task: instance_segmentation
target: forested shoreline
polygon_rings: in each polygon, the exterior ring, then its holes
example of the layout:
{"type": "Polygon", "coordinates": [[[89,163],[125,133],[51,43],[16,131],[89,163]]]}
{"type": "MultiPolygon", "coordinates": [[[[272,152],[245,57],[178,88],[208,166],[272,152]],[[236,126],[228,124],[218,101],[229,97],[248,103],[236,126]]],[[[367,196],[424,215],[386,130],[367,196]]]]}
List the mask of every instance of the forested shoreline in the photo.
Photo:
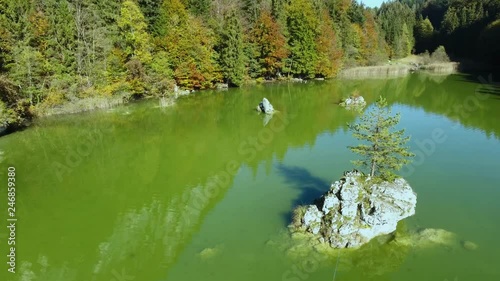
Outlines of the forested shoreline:
{"type": "Polygon", "coordinates": [[[45,109],[90,100],[126,100],[152,96],[169,98],[176,89],[212,89],[219,83],[238,86],[249,82],[293,78],[334,78],[342,68],[375,65],[414,54],[432,53],[442,44],[451,58],[487,62],[493,65],[500,63],[500,0],[403,0],[386,2],[379,8],[368,8],[354,0],[115,0],[34,0],[30,1],[0,0],[0,127],[14,129],[24,126],[26,122],[45,109]]]}

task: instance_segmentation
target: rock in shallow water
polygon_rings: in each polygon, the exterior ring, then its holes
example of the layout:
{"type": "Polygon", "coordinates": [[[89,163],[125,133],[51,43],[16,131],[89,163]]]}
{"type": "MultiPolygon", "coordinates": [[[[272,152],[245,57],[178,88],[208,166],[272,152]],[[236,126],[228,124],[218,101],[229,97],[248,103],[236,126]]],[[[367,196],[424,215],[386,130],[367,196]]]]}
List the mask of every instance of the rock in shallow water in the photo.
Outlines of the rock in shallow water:
{"type": "Polygon", "coordinates": [[[212,258],[219,254],[220,250],[220,246],[215,246],[217,247],[210,248],[206,248],[204,249],[198,254],[200,258],[205,260],[208,259],[212,258]]]}
{"type": "Polygon", "coordinates": [[[309,205],[302,220],[302,228],[313,235],[317,235],[325,239],[334,248],[352,248],[361,246],[375,237],[388,234],[394,232],[399,221],[414,214],[416,203],[416,195],[406,181],[400,178],[391,183],[385,182],[373,184],[360,173],[355,171],[345,173],[342,179],[332,184],[331,189],[318,200],[318,205],[309,205]]]}
{"type": "Polygon", "coordinates": [[[258,105],[257,110],[264,113],[269,114],[270,114],[274,113],[274,109],[270,102],[265,98],[263,98],[262,102],[258,105]]]}
{"type": "Polygon", "coordinates": [[[467,250],[470,251],[472,251],[477,250],[478,246],[478,245],[473,242],[469,241],[462,241],[462,247],[467,250]]]}
{"type": "Polygon", "coordinates": [[[409,236],[408,237],[404,243],[408,243],[415,247],[426,248],[437,246],[452,246],[457,244],[457,239],[456,234],[442,229],[432,229],[423,229],[416,232],[409,236]]]}
{"type": "Polygon", "coordinates": [[[339,104],[342,106],[348,108],[354,108],[358,107],[359,108],[364,108],[362,107],[366,106],[366,102],[362,96],[351,96],[344,101],[339,104]]]}
{"type": "Polygon", "coordinates": [[[314,234],[318,234],[320,230],[321,222],[323,214],[321,213],[315,205],[310,205],[307,209],[304,215],[303,220],[305,226],[306,226],[307,230],[314,234]]]}

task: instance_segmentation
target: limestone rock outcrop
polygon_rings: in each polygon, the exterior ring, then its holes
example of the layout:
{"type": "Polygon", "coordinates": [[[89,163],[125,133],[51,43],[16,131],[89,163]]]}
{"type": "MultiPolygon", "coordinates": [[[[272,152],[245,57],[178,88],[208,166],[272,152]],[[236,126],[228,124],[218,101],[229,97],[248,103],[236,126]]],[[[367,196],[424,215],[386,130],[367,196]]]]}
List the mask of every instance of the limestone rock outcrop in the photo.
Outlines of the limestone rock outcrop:
{"type": "Polygon", "coordinates": [[[330,190],[317,200],[314,205],[303,207],[299,225],[292,226],[292,230],[304,232],[317,236],[319,240],[329,244],[332,248],[353,248],[361,246],[375,237],[391,233],[395,231],[399,221],[415,214],[415,210],[417,199],[416,195],[408,183],[400,177],[393,182],[385,182],[375,183],[357,171],[345,172],[343,177],[332,184],[330,190]]]}

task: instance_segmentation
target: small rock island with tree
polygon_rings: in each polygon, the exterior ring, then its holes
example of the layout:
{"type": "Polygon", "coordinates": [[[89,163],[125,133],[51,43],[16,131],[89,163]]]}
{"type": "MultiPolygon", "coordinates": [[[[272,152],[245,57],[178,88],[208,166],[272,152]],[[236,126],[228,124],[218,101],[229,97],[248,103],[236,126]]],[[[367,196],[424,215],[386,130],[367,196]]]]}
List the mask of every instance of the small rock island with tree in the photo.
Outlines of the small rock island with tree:
{"type": "Polygon", "coordinates": [[[328,191],[311,205],[305,206],[298,206],[294,211],[293,221],[290,228],[293,233],[301,233],[316,237],[323,243],[327,243],[333,248],[355,248],[369,242],[372,238],[394,232],[399,221],[410,216],[414,215],[417,199],[415,193],[407,182],[394,173],[410,162],[410,158],[414,156],[408,149],[406,145],[410,138],[405,136],[405,130],[395,130],[394,127],[399,123],[400,115],[392,116],[385,99],[380,97],[376,104],[376,108],[361,117],[360,123],[348,125],[354,136],[361,141],[360,145],[349,147],[353,152],[361,156],[359,160],[353,161],[357,166],[368,168],[368,174],[356,170],[345,172],[343,177],[333,183],[328,191]]]}

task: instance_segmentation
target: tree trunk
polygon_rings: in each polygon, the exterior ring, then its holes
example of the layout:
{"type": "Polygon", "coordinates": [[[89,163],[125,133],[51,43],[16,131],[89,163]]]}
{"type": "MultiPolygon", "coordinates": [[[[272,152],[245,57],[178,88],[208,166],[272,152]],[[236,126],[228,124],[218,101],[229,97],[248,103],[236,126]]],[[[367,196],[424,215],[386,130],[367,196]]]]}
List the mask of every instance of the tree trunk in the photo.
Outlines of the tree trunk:
{"type": "MultiPolygon", "coordinates": [[[[372,159],[371,162],[371,167],[370,176],[373,177],[374,177],[376,168],[376,163],[375,159],[372,159]]],[[[379,130],[379,126],[378,124],[380,121],[380,117],[378,122],[377,121],[377,126],[376,126],[374,135],[377,136],[378,136],[379,130]]],[[[373,146],[373,152],[376,152],[378,149],[378,147],[376,143],[377,139],[376,138],[375,143],[373,146]]]]}

